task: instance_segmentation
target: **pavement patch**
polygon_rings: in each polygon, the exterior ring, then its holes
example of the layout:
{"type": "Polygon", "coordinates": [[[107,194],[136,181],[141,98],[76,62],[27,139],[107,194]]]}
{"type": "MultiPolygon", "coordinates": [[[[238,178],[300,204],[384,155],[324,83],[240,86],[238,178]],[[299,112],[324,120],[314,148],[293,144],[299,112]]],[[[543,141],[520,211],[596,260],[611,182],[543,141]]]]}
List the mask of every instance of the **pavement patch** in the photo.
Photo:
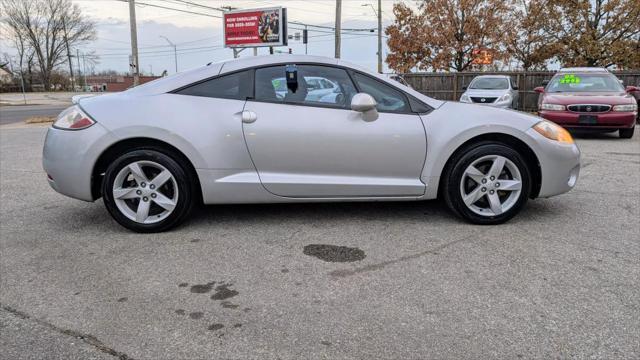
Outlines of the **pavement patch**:
{"type": "Polygon", "coordinates": [[[311,244],[304,247],[303,252],[305,255],[312,256],[327,262],[353,262],[363,260],[366,256],[364,252],[358,248],[355,248],[343,246],[328,245],[320,244],[311,244]]]}

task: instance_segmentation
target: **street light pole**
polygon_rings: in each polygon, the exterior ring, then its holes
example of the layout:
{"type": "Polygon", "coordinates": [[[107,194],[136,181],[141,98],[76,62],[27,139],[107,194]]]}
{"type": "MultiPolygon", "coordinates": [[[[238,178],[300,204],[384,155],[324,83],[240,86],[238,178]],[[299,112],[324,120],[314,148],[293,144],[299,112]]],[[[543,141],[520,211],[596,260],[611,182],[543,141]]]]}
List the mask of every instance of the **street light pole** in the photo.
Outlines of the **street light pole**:
{"type": "Polygon", "coordinates": [[[173,45],[174,51],[175,70],[176,74],[178,71],[177,52],[177,46],[173,43],[166,37],[162,35],[160,35],[160,37],[165,39],[172,47],[173,45]]]}
{"type": "Polygon", "coordinates": [[[341,45],[341,16],[342,0],[336,0],[336,4],[335,25],[335,53],[334,57],[336,58],[340,58],[341,54],[340,55],[341,45]]]}
{"type": "Polygon", "coordinates": [[[382,61],[382,11],[381,0],[378,0],[378,12],[377,10],[378,25],[378,73],[382,73],[383,72],[382,61]]]}
{"type": "Polygon", "coordinates": [[[362,6],[367,6],[371,7],[373,11],[377,18],[378,24],[378,31],[377,42],[378,40],[377,47],[378,47],[377,54],[377,61],[378,73],[383,73],[382,60],[382,13],[381,0],[378,0],[378,7],[377,12],[373,5],[369,3],[365,4],[362,4],[362,6]]]}

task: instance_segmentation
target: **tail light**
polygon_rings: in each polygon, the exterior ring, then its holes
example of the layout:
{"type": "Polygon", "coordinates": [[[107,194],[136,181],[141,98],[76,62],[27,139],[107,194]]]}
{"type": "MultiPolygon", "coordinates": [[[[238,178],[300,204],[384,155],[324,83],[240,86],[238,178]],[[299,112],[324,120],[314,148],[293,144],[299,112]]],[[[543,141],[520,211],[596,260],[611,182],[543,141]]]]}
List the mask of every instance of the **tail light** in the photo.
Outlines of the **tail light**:
{"type": "Polygon", "coordinates": [[[87,128],[93,125],[96,122],[92,119],[85,113],[76,105],[71,107],[70,107],[62,112],[52,126],[55,128],[65,130],[79,130],[87,128]]]}

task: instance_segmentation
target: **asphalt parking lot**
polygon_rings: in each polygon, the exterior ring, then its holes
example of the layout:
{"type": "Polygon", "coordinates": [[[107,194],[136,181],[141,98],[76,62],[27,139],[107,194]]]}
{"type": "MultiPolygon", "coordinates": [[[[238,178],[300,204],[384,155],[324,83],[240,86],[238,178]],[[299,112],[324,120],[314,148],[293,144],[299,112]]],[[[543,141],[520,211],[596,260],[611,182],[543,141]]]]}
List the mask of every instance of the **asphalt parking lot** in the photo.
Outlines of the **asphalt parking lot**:
{"type": "Polygon", "coordinates": [[[575,190],[556,198],[532,200],[519,216],[503,226],[471,226],[456,220],[439,202],[214,206],[200,210],[188,224],[168,233],[145,235],[131,233],[113,222],[101,202],[86,203],[62,197],[48,187],[40,162],[45,126],[0,127],[0,334],[0,354],[9,358],[111,358],[158,359],[205,358],[359,359],[376,358],[573,358],[640,359],[640,135],[626,141],[612,135],[584,136],[577,139],[583,153],[581,177],[575,190]],[[343,246],[336,253],[323,245],[343,246]]]}

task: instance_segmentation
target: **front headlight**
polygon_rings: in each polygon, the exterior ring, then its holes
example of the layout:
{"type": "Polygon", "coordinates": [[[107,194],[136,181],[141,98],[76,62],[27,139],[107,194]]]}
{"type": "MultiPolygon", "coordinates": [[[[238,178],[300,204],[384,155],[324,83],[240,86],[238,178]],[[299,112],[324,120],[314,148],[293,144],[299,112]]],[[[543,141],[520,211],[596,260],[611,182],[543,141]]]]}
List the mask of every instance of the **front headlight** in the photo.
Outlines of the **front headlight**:
{"type": "Polygon", "coordinates": [[[96,122],[86,114],[76,105],[68,108],[61,113],[56,120],[53,125],[54,128],[65,130],[79,130],[84,129],[89,127],[96,122]]]}
{"type": "Polygon", "coordinates": [[[549,121],[544,120],[539,122],[535,125],[532,128],[539,133],[545,137],[549,139],[563,143],[569,144],[573,144],[574,141],[570,133],[565,129],[558,125],[554,123],[549,121]]]}
{"type": "Polygon", "coordinates": [[[470,98],[469,97],[465,92],[464,95],[463,93],[460,99],[460,102],[471,102],[470,98]]]}
{"type": "Polygon", "coordinates": [[[510,93],[506,93],[497,100],[499,102],[507,101],[511,101],[512,99],[512,95],[511,97],[510,93]]]}
{"type": "Polygon", "coordinates": [[[613,111],[620,112],[634,112],[638,110],[638,106],[635,104],[627,104],[625,105],[617,105],[613,106],[613,111]]]}
{"type": "Polygon", "coordinates": [[[562,111],[566,109],[564,105],[557,104],[543,103],[542,103],[540,108],[541,110],[545,110],[562,111]]]}

